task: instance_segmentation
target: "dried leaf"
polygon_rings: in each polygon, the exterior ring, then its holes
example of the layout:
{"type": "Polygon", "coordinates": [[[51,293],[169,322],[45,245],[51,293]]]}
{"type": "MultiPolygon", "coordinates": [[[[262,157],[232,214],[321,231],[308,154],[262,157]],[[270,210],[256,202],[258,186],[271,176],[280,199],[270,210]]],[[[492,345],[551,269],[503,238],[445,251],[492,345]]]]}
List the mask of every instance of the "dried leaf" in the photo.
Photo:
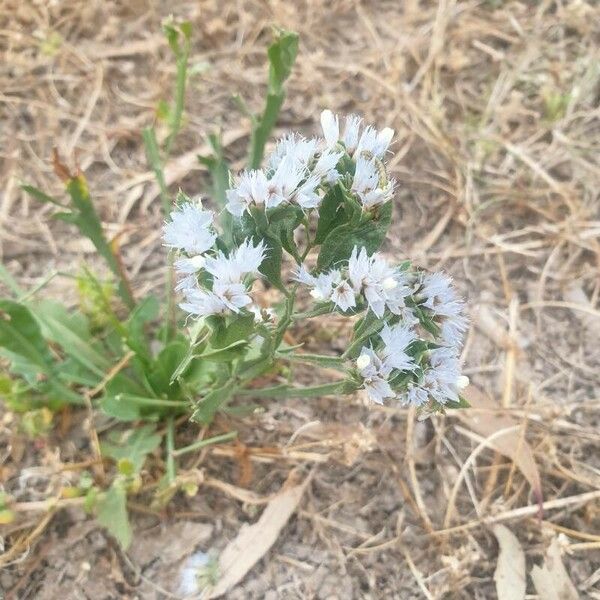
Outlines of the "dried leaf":
{"type": "Polygon", "coordinates": [[[504,434],[490,441],[489,445],[497,451],[512,460],[530,483],[534,494],[541,507],[543,501],[540,475],[534,459],[532,448],[522,437],[521,429],[514,426],[520,426],[520,421],[509,415],[492,412],[501,409],[493,400],[474,385],[470,385],[463,394],[473,409],[490,409],[490,411],[468,410],[457,411],[457,417],[473,431],[486,438],[503,429],[511,429],[504,434]]]}
{"type": "Polygon", "coordinates": [[[521,546],[516,536],[505,525],[497,524],[492,529],[499,545],[499,554],[496,567],[494,574],[494,579],[498,596],[498,600],[524,600],[526,591],[526,569],[525,556],[521,546]]]}
{"type": "Polygon", "coordinates": [[[244,525],[235,539],[226,546],[219,559],[219,565],[220,579],[206,597],[210,599],[219,597],[225,594],[243,579],[252,568],[269,550],[277,539],[281,531],[295,511],[307,486],[310,476],[298,485],[295,481],[295,475],[293,471],[279,494],[270,501],[258,521],[251,525],[244,525]]]}
{"type": "Polygon", "coordinates": [[[545,600],[578,600],[579,595],[568,574],[562,561],[560,546],[557,538],[554,538],[547,551],[543,566],[534,566],[531,572],[531,577],[539,597],[545,600]]]}

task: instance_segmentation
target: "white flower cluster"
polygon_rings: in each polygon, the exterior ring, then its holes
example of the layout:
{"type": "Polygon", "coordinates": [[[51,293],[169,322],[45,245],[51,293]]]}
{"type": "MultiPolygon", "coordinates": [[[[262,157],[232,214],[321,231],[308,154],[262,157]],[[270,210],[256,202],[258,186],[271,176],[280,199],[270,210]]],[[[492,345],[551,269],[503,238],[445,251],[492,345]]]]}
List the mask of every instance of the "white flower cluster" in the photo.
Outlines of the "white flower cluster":
{"type": "Polygon", "coordinates": [[[416,338],[416,334],[408,325],[400,324],[391,327],[385,323],[380,335],[383,346],[379,353],[368,347],[363,347],[360,355],[356,361],[357,368],[363,381],[363,386],[369,399],[375,403],[382,404],[385,399],[398,397],[396,393],[392,388],[389,382],[393,375],[403,371],[412,371],[416,366],[412,357],[406,352],[408,347],[416,338]]]}
{"type": "Polygon", "coordinates": [[[371,401],[381,404],[385,399],[396,398],[403,404],[410,404],[421,407],[431,401],[439,405],[459,402],[461,389],[468,385],[468,378],[461,375],[459,354],[468,321],[463,314],[464,304],[457,296],[449,277],[442,273],[426,274],[414,289],[410,290],[411,300],[427,313],[439,327],[440,335],[434,338],[435,345],[427,351],[419,366],[414,362],[414,358],[407,353],[407,349],[412,342],[421,338],[413,327],[418,323],[418,318],[391,328],[386,324],[380,334],[383,347],[379,352],[364,346],[355,364],[362,378],[362,385],[371,401]],[[411,376],[397,381],[398,385],[394,388],[393,382],[399,371],[411,376]]]}
{"type": "Polygon", "coordinates": [[[392,267],[380,254],[375,253],[369,258],[365,248],[358,249],[355,245],[345,269],[334,269],[316,276],[311,275],[302,264],[296,271],[296,280],[310,287],[312,296],[318,301],[331,302],[343,312],[356,307],[359,300],[364,298],[368,306],[378,318],[383,317],[386,308],[393,314],[402,316],[408,321],[414,321],[411,310],[405,305],[405,299],[411,292],[406,275],[396,267],[392,267]]]}
{"type": "Polygon", "coordinates": [[[365,345],[356,361],[356,367],[362,379],[362,387],[371,401],[381,404],[387,399],[397,399],[402,405],[411,404],[421,407],[431,400],[442,406],[450,402],[459,402],[460,390],[469,384],[468,378],[461,375],[457,348],[441,347],[428,351],[428,356],[424,365],[416,365],[413,357],[407,351],[412,342],[419,339],[415,330],[405,324],[398,324],[391,327],[386,324],[380,334],[383,347],[377,351],[365,345]],[[401,375],[409,375],[408,379],[402,379],[401,375]],[[422,372],[417,375],[418,367],[422,372]]]}
{"type": "Polygon", "coordinates": [[[339,136],[339,117],[326,109],[321,116],[324,138],[305,138],[298,134],[291,134],[280,140],[269,159],[267,168],[245,171],[238,176],[234,187],[226,191],[227,211],[239,218],[253,207],[271,209],[285,203],[295,204],[306,210],[317,208],[329,187],[339,180],[340,174],[336,167],[345,153],[356,159],[356,167],[348,188],[357,195],[366,210],[390,199],[393,192],[394,182],[388,181],[381,160],[384,156],[393,136],[393,130],[388,128],[378,131],[371,126],[361,127],[361,119],[354,115],[346,116],[344,132],[339,136]]]}
{"type": "Polygon", "coordinates": [[[214,215],[212,211],[204,210],[201,203],[195,204],[187,202],[171,213],[171,221],[166,223],[163,228],[165,245],[187,254],[175,261],[175,268],[180,277],[177,289],[183,292],[185,300],[180,306],[191,314],[202,316],[221,314],[229,312],[238,313],[243,309],[248,309],[257,314],[250,295],[251,278],[258,275],[258,269],[265,257],[265,247],[262,241],[255,246],[249,238],[227,255],[213,248],[217,237],[213,229],[214,215]],[[203,272],[207,277],[202,278],[204,284],[200,287],[197,275],[203,272]]]}

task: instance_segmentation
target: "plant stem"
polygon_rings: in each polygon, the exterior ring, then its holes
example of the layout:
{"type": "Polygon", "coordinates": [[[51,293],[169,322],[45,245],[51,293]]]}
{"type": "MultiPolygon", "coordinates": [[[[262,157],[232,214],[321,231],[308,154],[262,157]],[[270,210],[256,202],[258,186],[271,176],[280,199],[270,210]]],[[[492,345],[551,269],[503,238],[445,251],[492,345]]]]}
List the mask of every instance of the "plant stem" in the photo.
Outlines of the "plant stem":
{"type": "Polygon", "coordinates": [[[188,402],[146,397],[129,394],[118,394],[115,399],[122,402],[129,402],[144,406],[151,406],[175,408],[185,408],[189,407],[188,402]]]}
{"type": "Polygon", "coordinates": [[[167,452],[166,457],[166,475],[169,486],[170,486],[174,483],[176,475],[175,463],[174,459],[175,455],[174,444],[174,421],[172,416],[170,416],[167,421],[166,440],[166,448],[167,452]]]}
{"type": "Polygon", "coordinates": [[[252,396],[268,398],[277,397],[296,398],[316,397],[333,394],[341,391],[342,387],[345,383],[343,380],[335,382],[305,387],[296,387],[285,384],[268,388],[239,390],[237,393],[244,396],[252,396]]]}
{"type": "Polygon", "coordinates": [[[177,449],[172,452],[173,457],[177,457],[189,453],[207,446],[213,444],[230,441],[237,436],[237,431],[232,431],[227,433],[200,440],[187,446],[177,449]]]}

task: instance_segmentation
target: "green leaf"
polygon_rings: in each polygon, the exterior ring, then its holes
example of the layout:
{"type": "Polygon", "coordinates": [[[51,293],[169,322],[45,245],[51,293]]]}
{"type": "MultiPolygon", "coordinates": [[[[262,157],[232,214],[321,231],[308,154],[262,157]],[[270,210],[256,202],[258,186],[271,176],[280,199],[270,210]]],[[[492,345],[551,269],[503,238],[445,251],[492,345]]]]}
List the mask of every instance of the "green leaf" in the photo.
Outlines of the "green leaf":
{"type": "Polygon", "coordinates": [[[119,292],[126,305],[131,309],[135,304],[119,260],[104,235],[101,222],[91,200],[87,183],[83,175],[80,174],[68,180],[66,188],[70,196],[72,205],[75,209],[67,220],[76,225],[82,234],[90,239],[98,252],[104,259],[113,273],[119,281],[119,292]]]}
{"type": "Polygon", "coordinates": [[[180,336],[172,341],[163,348],[154,361],[151,372],[147,375],[153,389],[157,395],[167,394],[172,395],[172,378],[178,367],[185,358],[189,349],[189,341],[184,336],[180,336]]]}
{"type": "Polygon", "coordinates": [[[391,221],[392,209],[392,204],[390,200],[382,205],[376,213],[364,215],[362,222],[356,227],[350,222],[338,226],[331,230],[322,244],[317,263],[318,268],[323,270],[330,268],[340,261],[348,261],[354,246],[366,248],[368,254],[371,254],[379,249],[384,240],[391,221]]]}
{"type": "Polygon", "coordinates": [[[254,314],[240,314],[227,319],[219,316],[208,318],[207,322],[210,326],[212,330],[210,341],[211,348],[218,349],[226,348],[241,340],[246,340],[254,330],[254,314]]]}
{"type": "Polygon", "coordinates": [[[105,414],[124,422],[135,421],[142,418],[141,409],[139,405],[126,402],[120,397],[112,395],[105,395],[100,401],[100,408],[105,414]]]}
{"type": "Polygon", "coordinates": [[[145,326],[158,318],[160,308],[160,304],[158,300],[155,296],[149,296],[141,301],[131,313],[125,324],[125,328],[127,333],[127,344],[137,355],[141,357],[146,361],[150,361],[151,357],[151,353],[145,330],[145,326]]]}
{"type": "Polygon", "coordinates": [[[247,348],[248,342],[245,340],[240,340],[222,348],[206,351],[194,358],[201,360],[205,360],[215,362],[229,362],[240,357],[245,349],[247,348]]]}
{"type": "Polygon", "coordinates": [[[300,206],[289,204],[283,204],[267,212],[268,226],[268,232],[274,236],[280,242],[282,246],[297,262],[301,262],[301,258],[298,251],[294,238],[294,231],[304,219],[304,212],[300,206]]]}
{"type": "Polygon", "coordinates": [[[83,315],[75,313],[69,313],[63,305],[57,302],[46,300],[35,305],[33,309],[36,318],[40,324],[45,337],[60,346],[67,355],[101,379],[112,366],[112,361],[99,351],[93,341],[89,331],[87,321],[83,315]]]}
{"type": "Polygon", "coordinates": [[[319,218],[315,238],[315,244],[322,244],[332,229],[341,225],[348,221],[348,217],[344,207],[344,193],[342,188],[338,183],[325,195],[319,208],[319,218]]]}
{"type": "Polygon", "coordinates": [[[110,441],[101,444],[101,448],[102,454],[118,462],[123,459],[127,459],[133,467],[134,473],[138,474],[145,462],[147,455],[154,451],[161,443],[161,436],[157,434],[154,425],[146,425],[133,429],[129,429],[124,432],[114,432],[110,437],[110,441]]]}
{"type": "Polygon", "coordinates": [[[117,479],[106,492],[99,497],[97,501],[97,520],[103,526],[113,535],[124,549],[128,548],[132,539],[132,531],[127,512],[127,498],[124,481],[117,479]]]}
{"type": "Polygon", "coordinates": [[[196,407],[191,417],[191,421],[207,424],[211,423],[216,413],[223,404],[230,400],[233,394],[234,388],[233,382],[228,382],[227,384],[208,393],[200,402],[196,407]]]}
{"type": "Polygon", "coordinates": [[[0,299],[0,349],[7,351],[7,355],[20,374],[28,373],[33,374],[37,373],[50,376],[54,368],[54,362],[46,341],[44,339],[39,325],[29,309],[25,305],[10,300],[0,299]]]}
{"type": "Polygon", "coordinates": [[[266,143],[272,130],[275,125],[285,97],[283,84],[290,74],[296,58],[298,47],[298,35],[292,32],[280,30],[277,38],[268,49],[269,69],[269,79],[267,100],[263,113],[259,118],[254,119],[250,142],[249,169],[256,169],[260,167],[264,153],[266,143]]]}
{"type": "Polygon", "coordinates": [[[47,194],[35,187],[30,185],[22,185],[21,189],[32,197],[36,200],[43,203],[48,203],[53,204],[62,208],[67,208],[53,197],[47,194]]]}
{"type": "Polygon", "coordinates": [[[277,39],[268,47],[268,57],[270,65],[269,74],[269,89],[274,92],[282,91],[284,82],[290,75],[297,56],[299,38],[297,33],[283,30],[279,30],[277,39]]]}
{"type": "MultiPolygon", "coordinates": [[[[259,268],[259,270],[271,284],[281,290],[285,293],[286,291],[281,279],[282,260],[283,256],[282,248],[282,244],[277,238],[270,234],[266,234],[262,239],[266,248],[266,256],[259,268]]],[[[254,243],[258,242],[255,238],[254,243]]]]}

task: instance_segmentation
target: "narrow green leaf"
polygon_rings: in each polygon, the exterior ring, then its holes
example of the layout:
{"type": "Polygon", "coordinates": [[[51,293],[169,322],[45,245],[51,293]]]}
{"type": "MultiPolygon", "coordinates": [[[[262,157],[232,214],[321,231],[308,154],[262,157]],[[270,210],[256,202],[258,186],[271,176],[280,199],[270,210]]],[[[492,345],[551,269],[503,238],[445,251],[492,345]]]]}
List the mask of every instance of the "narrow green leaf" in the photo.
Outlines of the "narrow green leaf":
{"type": "Polygon", "coordinates": [[[30,185],[21,185],[21,189],[24,191],[36,200],[43,203],[48,203],[53,204],[62,208],[67,208],[55,198],[47,194],[35,187],[30,185]]]}
{"type": "Polygon", "coordinates": [[[30,365],[34,372],[40,373],[48,376],[52,374],[54,363],[47,344],[43,337],[38,323],[31,312],[26,306],[12,300],[0,299],[0,347],[6,350],[12,355],[24,361],[26,365],[30,365]]]}
{"type": "Polygon", "coordinates": [[[67,355],[101,379],[112,366],[112,361],[98,350],[94,344],[85,319],[82,315],[70,314],[61,303],[50,301],[43,301],[33,307],[35,317],[40,324],[46,338],[59,345],[67,355]]]}
{"type": "Polygon", "coordinates": [[[211,423],[216,413],[222,405],[231,399],[234,389],[234,384],[231,380],[223,386],[208,393],[199,403],[196,407],[191,417],[191,421],[207,424],[211,423]]]}

